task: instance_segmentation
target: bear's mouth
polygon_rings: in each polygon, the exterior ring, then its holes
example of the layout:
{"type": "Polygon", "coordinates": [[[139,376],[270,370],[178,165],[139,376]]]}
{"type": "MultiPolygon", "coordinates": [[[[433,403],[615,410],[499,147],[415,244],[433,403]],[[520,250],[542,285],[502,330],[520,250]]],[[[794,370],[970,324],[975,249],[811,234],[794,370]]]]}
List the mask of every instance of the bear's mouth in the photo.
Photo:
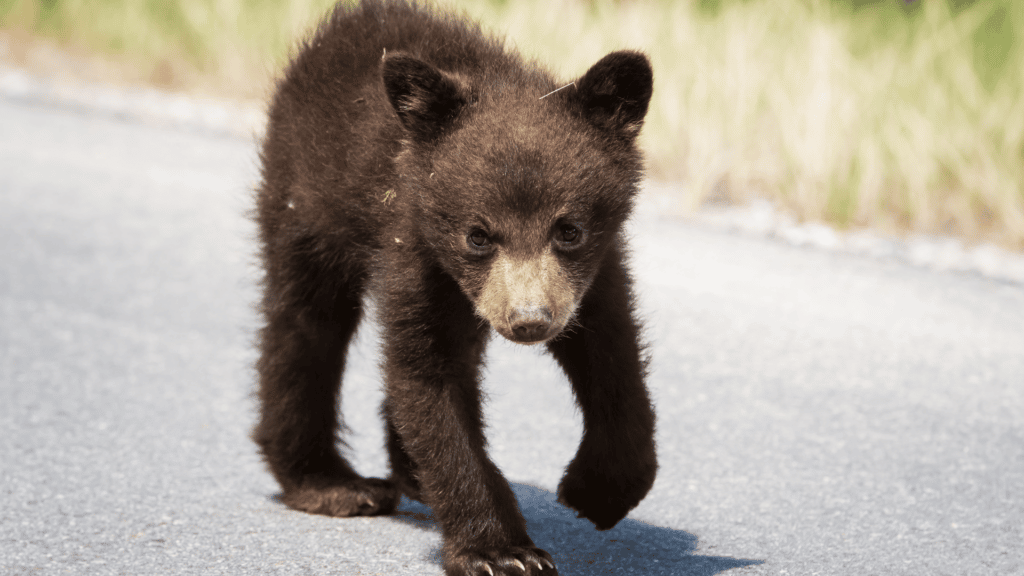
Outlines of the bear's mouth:
{"type": "Polygon", "coordinates": [[[501,336],[510,341],[517,344],[528,345],[534,345],[543,343],[553,338],[562,332],[562,328],[548,328],[542,333],[533,332],[525,334],[511,330],[507,327],[498,328],[494,328],[501,336]]]}
{"type": "Polygon", "coordinates": [[[533,345],[544,343],[556,338],[563,333],[573,317],[578,303],[573,302],[571,306],[562,309],[553,314],[548,308],[536,305],[517,308],[512,310],[502,321],[497,322],[485,317],[489,324],[505,339],[516,344],[533,345]]]}

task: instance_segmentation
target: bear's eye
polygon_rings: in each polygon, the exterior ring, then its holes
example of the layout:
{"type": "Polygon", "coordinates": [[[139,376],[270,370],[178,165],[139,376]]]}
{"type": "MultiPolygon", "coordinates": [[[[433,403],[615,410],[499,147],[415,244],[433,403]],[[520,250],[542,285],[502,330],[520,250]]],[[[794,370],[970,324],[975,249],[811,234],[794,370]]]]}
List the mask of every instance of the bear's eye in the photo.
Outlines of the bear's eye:
{"type": "Polygon", "coordinates": [[[581,237],[581,230],[576,226],[568,224],[564,224],[559,227],[558,238],[561,242],[569,244],[576,242],[581,237]]]}
{"type": "Polygon", "coordinates": [[[479,248],[484,248],[488,246],[490,242],[490,239],[485,231],[477,229],[470,233],[468,239],[472,246],[479,248]]]}

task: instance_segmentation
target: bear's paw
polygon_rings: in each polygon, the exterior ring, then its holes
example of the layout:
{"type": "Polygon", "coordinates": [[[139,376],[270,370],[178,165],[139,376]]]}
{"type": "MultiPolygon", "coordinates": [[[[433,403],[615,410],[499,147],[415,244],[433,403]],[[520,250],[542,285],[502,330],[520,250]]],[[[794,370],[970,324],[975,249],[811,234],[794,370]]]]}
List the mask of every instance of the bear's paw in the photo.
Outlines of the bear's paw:
{"type": "Polygon", "coordinates": [[[474,549],[453,554],[445,560],[445,572],[447,576],[557,576],[557,570],[550,555],[544,550],[534,547],[508,546],[510,547],[474,549]]]}
{"type": "Polygon", "coordinates": [[[374,478],[354,478],[324,485],[302,486],[289,491],[282,496],[281,501],[291,508],[309,513],[339,517],[382,515],[392,513],[396,508],[399,497],[394,484],[385,480],[374,478]]]}

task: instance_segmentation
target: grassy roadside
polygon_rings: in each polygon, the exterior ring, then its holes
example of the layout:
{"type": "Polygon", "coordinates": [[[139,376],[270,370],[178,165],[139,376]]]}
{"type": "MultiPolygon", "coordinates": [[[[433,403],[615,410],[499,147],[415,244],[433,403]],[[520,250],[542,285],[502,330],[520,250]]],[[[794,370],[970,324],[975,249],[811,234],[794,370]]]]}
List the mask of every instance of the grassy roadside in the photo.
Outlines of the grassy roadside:
{"type": "MultiPolygon", "coordinates": [[[[651,54],[656,73],[656,93],[644,135],[652,177],[684,183],[677,205],[685,212],[709,202],[739,202],[763,196],[807,220],[825,221],[837,226],[959,235],[969,241],[987,240],[1024,251],[1024,5],[1016,0],[897,0],[868,3],[863,0],[695,0],[687,3],[664,0],[486,0],[448,1],[502,34],[529,56],[551,64],[566,77],[581,73],[605,52],[620,47],[637,47],[651,54]]],[[[0,0],[0,29],[53,38],[66,45],[110,55],[128,63],[142,79],[173,88],[198,88],[234,95],[263,97],[294,41],[328,9],[332,0],[0,0]]]]}

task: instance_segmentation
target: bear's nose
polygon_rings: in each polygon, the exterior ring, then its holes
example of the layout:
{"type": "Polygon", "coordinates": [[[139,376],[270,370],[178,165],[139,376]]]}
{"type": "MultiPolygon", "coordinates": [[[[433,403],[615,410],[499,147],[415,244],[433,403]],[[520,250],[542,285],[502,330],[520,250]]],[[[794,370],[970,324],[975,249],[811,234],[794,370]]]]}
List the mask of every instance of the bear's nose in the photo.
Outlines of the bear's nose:
{"type": "Polygon", "coordinates": [[[532,305],[514,308],[509,317],[509,324],[517,340],[527,342],[537,341],[543,339],[550,327],[552,320],[551,311],[547,307],[532,305]]]}

